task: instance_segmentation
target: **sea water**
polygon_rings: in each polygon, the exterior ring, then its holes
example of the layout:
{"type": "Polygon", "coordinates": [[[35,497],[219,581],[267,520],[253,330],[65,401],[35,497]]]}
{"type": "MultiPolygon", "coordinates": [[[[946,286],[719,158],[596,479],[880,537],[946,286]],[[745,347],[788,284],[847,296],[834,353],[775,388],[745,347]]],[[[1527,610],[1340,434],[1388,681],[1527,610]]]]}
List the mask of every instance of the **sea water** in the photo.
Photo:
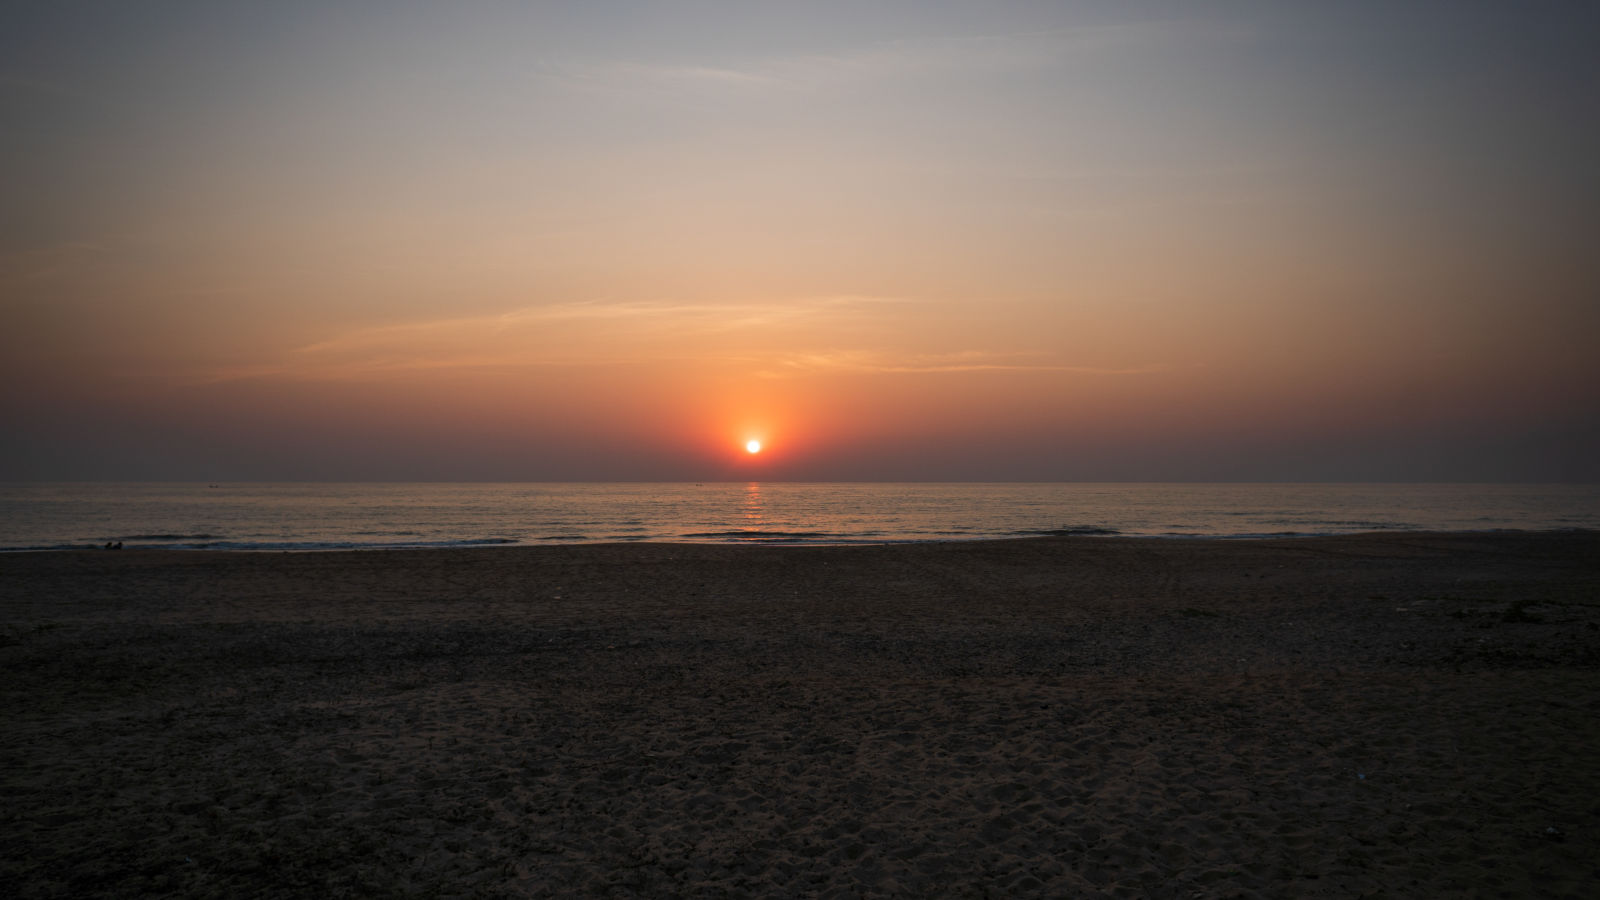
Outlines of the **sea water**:
{"type": "Polygon", "coordinates": [[[1600,485],[1420,484],[1019,484],[753,483],[484,484],[258,483],[194,484],[154,483],[0,484],[0,550],[65,549],[121,542],[127,547],[255,550],[432,547],[632,541],[801,544],[964,540],[1052,535],[1244,538],[1379,531],[1472,531],[1600,528],[1600,485]]]}

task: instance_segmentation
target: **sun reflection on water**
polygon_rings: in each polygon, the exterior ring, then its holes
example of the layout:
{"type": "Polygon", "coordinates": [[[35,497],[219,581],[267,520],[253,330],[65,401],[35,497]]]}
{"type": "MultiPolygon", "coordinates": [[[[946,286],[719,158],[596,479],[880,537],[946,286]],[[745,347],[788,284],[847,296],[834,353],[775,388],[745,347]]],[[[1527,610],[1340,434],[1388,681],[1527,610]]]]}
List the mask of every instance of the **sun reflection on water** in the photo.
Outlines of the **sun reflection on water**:
{"type": "Polygon", "coordinates": [[[765,512],[759,482],[750,482],[746,487],[742,509],[744,530],[759,531],[764,523],[764,516],[765,512]]]}

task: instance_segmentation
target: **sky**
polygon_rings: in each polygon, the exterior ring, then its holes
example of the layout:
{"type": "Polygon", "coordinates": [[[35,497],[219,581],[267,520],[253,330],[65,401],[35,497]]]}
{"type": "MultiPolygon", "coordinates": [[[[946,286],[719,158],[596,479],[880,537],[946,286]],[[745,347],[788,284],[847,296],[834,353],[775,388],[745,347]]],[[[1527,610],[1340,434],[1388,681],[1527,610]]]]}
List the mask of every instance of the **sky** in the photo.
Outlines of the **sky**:
{"type": "Polygon", "coordinates": [[[0,48],[0,480],[1597,481],[1600,473],[1600,6],[1559,2],[803,2],[13,2],[0,48]]]}

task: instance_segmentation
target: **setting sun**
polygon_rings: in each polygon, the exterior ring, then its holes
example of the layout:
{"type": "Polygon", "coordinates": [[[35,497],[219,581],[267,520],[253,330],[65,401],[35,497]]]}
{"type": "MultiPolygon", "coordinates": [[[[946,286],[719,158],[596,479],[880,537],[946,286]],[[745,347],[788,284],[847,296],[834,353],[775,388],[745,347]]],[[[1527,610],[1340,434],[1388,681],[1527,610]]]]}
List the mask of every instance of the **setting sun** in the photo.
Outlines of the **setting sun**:
{"type": "Polygon", "coordinates": [[[760,441],[751,439],[746,443],[745,448],[749,454],[758,454],[761,450],[762,446],[760,441]]]}

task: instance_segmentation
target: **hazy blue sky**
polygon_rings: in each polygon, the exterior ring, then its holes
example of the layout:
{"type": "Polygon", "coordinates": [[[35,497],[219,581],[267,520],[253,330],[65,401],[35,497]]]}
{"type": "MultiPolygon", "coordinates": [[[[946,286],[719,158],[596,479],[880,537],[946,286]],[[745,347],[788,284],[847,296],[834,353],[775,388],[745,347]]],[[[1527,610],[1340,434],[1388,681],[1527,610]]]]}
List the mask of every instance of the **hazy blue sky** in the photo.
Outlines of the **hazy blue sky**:
{"type": "Polygon", "coordinates": [[[0,52],[0,479],[543,479],[1592,480],[1600,477],[1600,62],[1600,6],[1569,3],[48,3],[8,3],[0,52]]]}

